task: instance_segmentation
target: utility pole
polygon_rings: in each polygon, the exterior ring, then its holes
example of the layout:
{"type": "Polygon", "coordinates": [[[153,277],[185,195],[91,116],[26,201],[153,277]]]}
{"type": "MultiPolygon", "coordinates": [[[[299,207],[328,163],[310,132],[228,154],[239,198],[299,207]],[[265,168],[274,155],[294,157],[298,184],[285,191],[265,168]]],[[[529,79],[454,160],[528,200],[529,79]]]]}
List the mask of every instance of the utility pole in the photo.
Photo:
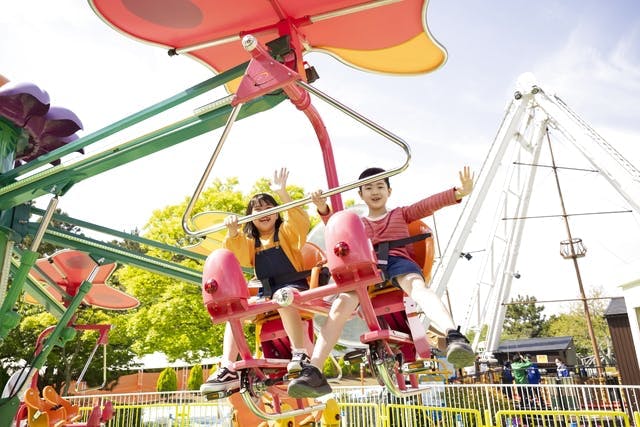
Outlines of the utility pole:
{"type": "Polygon", "coordinates": [[[560,253],[566,259],[572,259],[578,283],[580,295],[580,300],[582,301],[586,319],[588,331],[594,355],[594,359],[599,378],[603,378],[604,374],[601,362],[596,337],[594,331],[587,299],[584,290],[577,258],[584,257],[586,253],[586,249],[582,244],[582,240],[578,238],[573,238],[571,232],[570,227],[558,176],[553,150],[547,128],[547,139],[551,156],[552,167],[560,200],[562,212],[562,216],[566,229],[568,240],[562,241],[560,253]]]}

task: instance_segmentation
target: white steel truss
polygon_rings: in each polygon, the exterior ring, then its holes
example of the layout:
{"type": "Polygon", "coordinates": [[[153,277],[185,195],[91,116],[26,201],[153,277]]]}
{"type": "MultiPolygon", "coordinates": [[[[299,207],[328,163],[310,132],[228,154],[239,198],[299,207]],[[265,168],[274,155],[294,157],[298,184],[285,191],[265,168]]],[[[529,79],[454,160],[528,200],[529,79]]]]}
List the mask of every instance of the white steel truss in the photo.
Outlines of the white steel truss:
{"type": "Polygon", "coordinates": [[[640,213],[640,171],[566,105],[558,96],[546,93],[542,88],[530,82],[525,87],[519,88],[510,103],[486,159],[479,172],[475,189],[468,199],[450,240],[434,270],[431,286],[441,298],[446,290],[453,272],[481,210],[494,209],[494,214],[486,246],[485,262],[480,270],[474,292],[466,311],[464,330],[468,329],[472,313],[477,313],[480,328],[484,325],[488,327],[485,344],[481,345],[479,329],[472,344],[476,351],[490,354],[497,349],[513,281],[525,220],[504,221],[505,218],[525,218],[527,214],[541,151],[548,128],[558,132],[575,147],[629,205],[635,214],[640,213]],[[487,295],[480,295],[481,289],[488,289],[487,295]]]}

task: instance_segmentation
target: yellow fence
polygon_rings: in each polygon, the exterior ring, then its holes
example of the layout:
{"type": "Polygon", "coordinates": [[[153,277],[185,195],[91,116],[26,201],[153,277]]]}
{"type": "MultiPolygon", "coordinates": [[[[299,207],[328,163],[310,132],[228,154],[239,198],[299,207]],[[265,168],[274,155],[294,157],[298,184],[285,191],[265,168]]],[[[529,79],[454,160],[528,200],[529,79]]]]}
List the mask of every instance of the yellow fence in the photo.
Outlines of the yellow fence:
{"type": "MultiPolygon", "coordinates": [[[[597,387],[593,386],[548,386],[536,388],[529,396],[516,388],[497,385],[446,385],[438,384],[424,390],[422,394],[400,398],[392,396],[383,387],[334,387],[334,397],[340,408],[340,426],[357,427],[435,426],[462,427],[640,427],[640,386],[597,387]]],[[[197,392],[173,392],[169,393],[146,393],[111,395],[75,396],[68,398],[88,410],[98,399],[109,400],[113,403],[115,415],[107,427],[231,427],[232,409],[225,399],[217,401],[207,401],[197,392]]]]}

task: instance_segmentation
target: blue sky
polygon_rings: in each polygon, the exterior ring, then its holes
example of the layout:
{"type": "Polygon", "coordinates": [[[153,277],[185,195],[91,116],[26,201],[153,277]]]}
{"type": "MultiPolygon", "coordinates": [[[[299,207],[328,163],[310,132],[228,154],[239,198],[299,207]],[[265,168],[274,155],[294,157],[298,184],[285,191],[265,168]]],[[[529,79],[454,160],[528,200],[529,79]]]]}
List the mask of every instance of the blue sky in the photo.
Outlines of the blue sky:
{"type": "MultiPolygon", "coordinates": [[[[321,79],[313,85],[405,139],[412,146],[413,160],[409,169],[392,180],[395,191],[391,203],[403,205],[456,184],[458,171],[465,163],[478,171],[499,126],[520,74],[531,71],[546,91],[554,90],[565,102],[635,165],[640,168],[640,101],[640,4],[633,0],[596,1],[558,0],[485,2],[432,0],[428,8],[428,22],[433,35],[448,51],[448,62],[440,69],[425,76],[403,77],[369,74],[347,67],[328,56],[314,52],[305,58],[318,69],[321,79]]],[[[164,50],[126,38],[103,23],[85,2],[77,0],[43,1],[28,0],[4,5],[0,21],[0,73],[14,81],[33,81],[49,92],[53,103],[74,110],[83,121],[86,132],[91,132],[176,93],[210,76],[206,67],[186,57],[169,58],[164,50]]],[[[215,132],[76,185],[61,201],[59,207],[73,216],[121,230],[141,229],[153,210],[179,202],[193,192],[220,135],[215,132]]],[[[287,104],[245,123],[236,124],[213,172],[214,177],[238,176],[245,187],[283,165],[291,170],[290,181],[310,190],[325,187],[317,143],[304,118],[287,104]]],[[[615,240],[622,235],[640,236],[640,226],[635,219],[608,218],[579,230],[595,259],[612,258],[603,264],[585,263],[587,288],[603,286],[608,294],[620,294],[616,287],[623,278],[612,278],[613,272],[632,270],[640,263],[638,243],[615,240]],[[588,229],[608,230],[606,235],[588,236],[588,229]]],[[[318,102],[334,144],[340,179],[351,182],[363,168],[376,164],[390,169],[402,161],[396,150],[318,102]]],[[[569,270],[565,286],[540,287],[551,280],[540,275],[541,265],[556,278],[564,274],[568,264],[555,266],[560,235],[552,235],[548,248],[542,245],[540,234],[532,231],[533,242],[522,247],[538,249],[530,255],[523,252],[517,292],[549,299],[556,296],[575,297],[574,281],[569,270]],[[549,254],[549,261],[544,261],[540,253],[549,254]]],[[[464,301],[474,281],[472,268],[478,266],[477,258],[460,268],[453,301],[464,301]]],[[[439,216],[438,231],[445,242],[460,211],[455,207],[439,216]]],[[[197,104],[179,109],[127,137],[188,115],[197,104]]],[[[624,202],[607,197],[593,208],[601,210],[624,209],[624,202]]],[[[578,181],[574,190],[577,194],[585,190],[578,181]]],[[[543,205],[536,213],[550,213],[543,205]]],[[[580,160],[569,154],[567,163],[580,160]]],[[[458,321],[464,310],[456,308],[458,321]]],[[[216,97],[200,100],[200,106],[216,97]]],[[[344,197],[357,198],[354,192],[344,197]]]]}

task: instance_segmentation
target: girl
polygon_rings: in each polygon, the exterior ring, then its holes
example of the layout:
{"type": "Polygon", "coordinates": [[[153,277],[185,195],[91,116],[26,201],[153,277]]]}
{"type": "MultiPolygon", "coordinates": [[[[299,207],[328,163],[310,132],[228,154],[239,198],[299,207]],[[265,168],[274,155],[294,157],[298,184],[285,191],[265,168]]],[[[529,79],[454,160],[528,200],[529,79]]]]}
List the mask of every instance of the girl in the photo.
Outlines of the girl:
{"type": "MultiPolygon", "coordinates": [[[[223,245],[235,254],[242,266],[253,267],[257,278],[263,284],[257,296],[270,298],[279,288],[292,287],[300,291],[308,289],[308,282],[304,276],[296,273],[303,270],[303,258],[301,250],[305,243],[310,224],[308,214],[300,206],[287,211],[284,219],[278,214],[272,214],[244,224],[244,233],[240,233],[237,215],[230,215],[224,220],[228,233],[223,245]]],[[[312,350],[312,344],[305,330],[299,311],[291,306],[278,309],[285,330],[292,344],[292,359],[288,366],[288,372],[299,372],[305,364],[309,363],[309,355],[312,350]]],[[[221,367],[199,388],[203,394],[231,390],[239,388],[239,378],[237,373],[232,370],[232,364],[237,358],[239,353],[228,323],[225,329],[221,367]]],[[[261,193],[252,197],[246,209],[246,215],[255,214],[278,205],[275,199],[269,194],[261,193]]],[[[285,167],[274,173],[273,188],[285,204],[292,200],[286,189],[288,172],[285,167]]]]}

